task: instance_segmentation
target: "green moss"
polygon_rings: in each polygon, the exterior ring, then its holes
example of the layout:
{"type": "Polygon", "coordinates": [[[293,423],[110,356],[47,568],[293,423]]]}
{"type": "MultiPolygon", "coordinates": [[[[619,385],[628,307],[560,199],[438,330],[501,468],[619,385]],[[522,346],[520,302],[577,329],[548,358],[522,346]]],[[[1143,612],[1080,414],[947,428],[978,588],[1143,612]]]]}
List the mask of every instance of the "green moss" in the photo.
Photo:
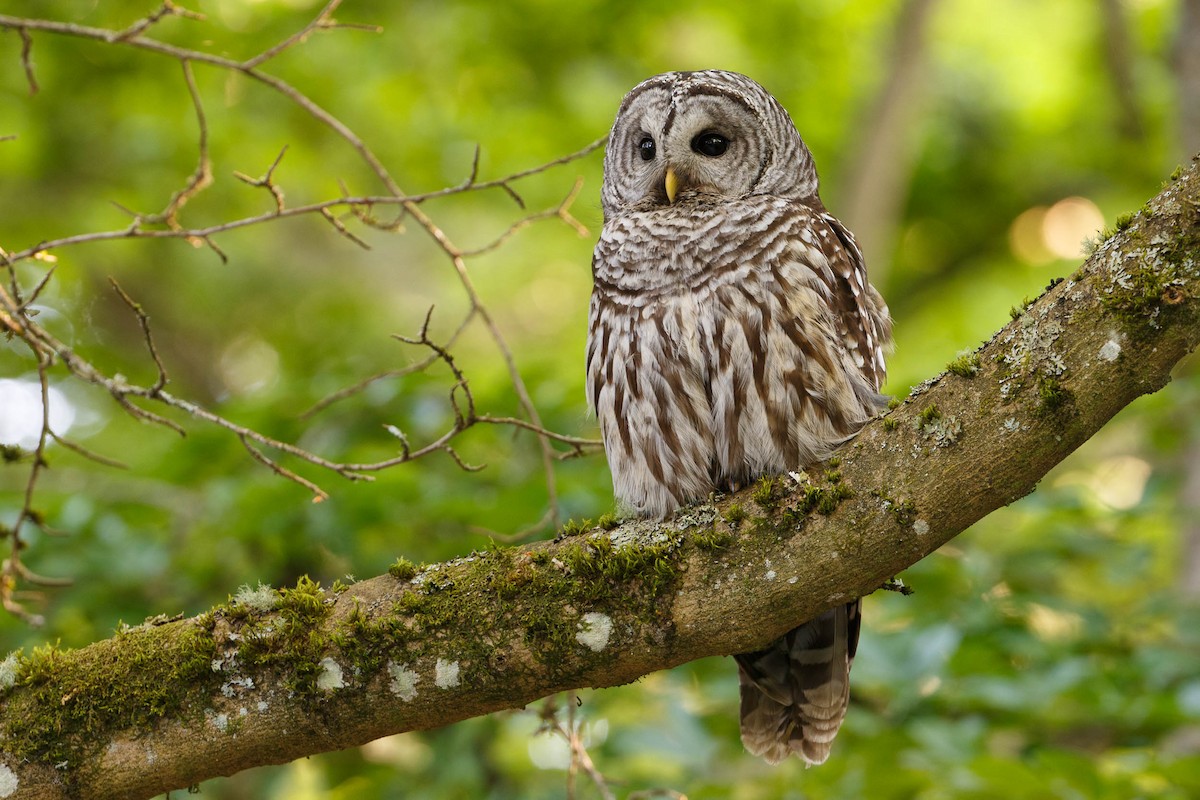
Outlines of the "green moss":
{"type": "Polygon", "coordinates": [[[391,660],[401,661],[408,647],[425,647],[444,630],[463,646],[455,653],[466,681],[474,670],[513,669],[496,661],[498,655],[491,641],[498,623],[521,629],[531,656],[552,668],[587,655],[575,638],[578,631],[578,613],[597,609],[643,624],[658,620],[661,604],[678,578],[677,549],[683,536],[654,543],[614,542],[610,535],[594,533],[551,549],[494,548],[420,574],[392,609],[394,615],[372,625],[348,614],[338,629],[343,634],[337,641],[351,664],[368,677],[391,660]],[[488,615],[480,616],[479,608],[488,608],[488,615]]]}
{"type": "Polygon", "coordinates": [[[211,628],[193,621],[121,629],[112,638],[72,652],[50,644],[34,649],[28,657],[21,654],[15,684],[5,695],[6,711],[0,732],[5,750],[19,760],[73,766],[83,763],[117,731],[144,731],[163,717],[199,716],[208,696],[222,679],[210,668],[217,652],[211,628]]]}
{"type": "Polygon", "coordinates": [[[1170,181],[1175,182],[1179,180],[1184,174],[1184,169],[1182,165],[1178,165],[1173,171],[1170,176],[1170,181]]]}
{"type": "Polygon", "coordinates": [[[1116,232],[1120,232],[1129,228],[1132,224],[1136,216],[1136,212],[1129,212],[1118,215],[1115,222],[1115,228],[1116,232]]]}
{"type": "Polygon", "coordinates": [[[733,542],[735,537],[728,529],[712,527],[700,530],[693,536],[693,540],[699,549],[710,552],[718,551],[728,548],[733,542]]]}
{"type": "Polygon", "coordinates": [[[597,525],[604,530],[613,530],[621,524],[620,518],[615,513],[607,513],[602,515],[601,515],[597,521],[597,525]]]}
{"type": "Polygon", "coordinates": [[[778,502],[778,497],[776,493],[776,482],[774,478],[769,476],[764,476],[758,481],[752,494],[752,498],[756,504],[764,509],[769,510],[775,507],[778,502]]]}
{"type": "Polygon", "coordinates": [[[853,496],[852,492],[846,484],[840,482],[827,487],[810,484],[805,486],[803,495],[797,509],[800,515],[806,515],[814,511],[826,516],[830,515],[835,511],[842,501],[853,496]]]}
{"type": "Polygon", "coordinates": [[[884,430],[890,432],[895,430],[898,426],[898,421],[893,417],[890,416],[883,418],[882,423],[884,430]]]}
{"type": "Polygon", "coordinates": [[[1167,262],[1158,269],[1148,266],[1138,266],[1131,269],[1126,280],[1114,283],[1110,292],[1101,295],[1101,302],[1107,310],[1113,313],[1127,326],[1136,327],[1145,324],[1163,305],[1176,305],[1185,297],[1179,287],[1182,283],[1177,265],[1167,262]]]}
{"type": "Polygon", "coordinates": [[[1066,410],[1074,401],[1074,394],[1056,379],[1042,375],[1038,375],[1038,414],[1053,414],[1066,410]]]}
{"type": "Polygon", "coordinates": [[[411,631],[398,616],[391,615],[373,621],[362,609],[356,598],[352,609],[330,634],[330,641],[340,652],[341,657],[351,665],[355,673],[361,676],[373,675],[383,669],[389,659],[398,654],[411,639],[411,631]]]}
{"type": "Polygon", "coordinates": [[[578,521],[571,519],[564,524],[559,534],[559,538],[574,536],[587,532],[593,528],[593,523],[591,519],[585,519],[578,521]]]}
{"type": "Polygon", "coordinates": [[[1009,313],[1010,317],[1015,320],[1022,316],[1034,301],[1026,296],[1020,306],[1014,306],[1010,308],[1009,313]]]}
{"type": "Polygon", "coordinates": [[[931,424],[941,418],[942,414],[935,404],[931,404],[921,410],[917,417],[919,425],[923,427],[931,424]]]}
{"type": "Polygon", "coordinates": [[[816,509],[818,513],[828,516],[834,512],[844,499],[852,498],[852,492],[843,484],[839,483],[823,492],[822,496],[817,500],[816,509]]]}
{"type": "Polygon", "coordinates": [[[896,397],[892,397],[888,399],[887,408],[890,410],[894,410],[898,408],[903,404],[903,399],[896,397]]]}
{"type": "Polygon", "coordinates": [[[332,603],[318,583],[303,575],[294,587],[279,590],[280,597],[276,610],[270,614],[253,616],[244,622],[239,632],[242,638],[238,651],[238,662],[246,668],[276,670],[287,689],[303,697],[318,695],[316,681],[321,672],[320,661],[328,649],[322,627],[331,611],[332,603]]]}
{"type": "Polygon", "coordinates": [[[981,367],[981,360],[980,355],[976,352],[961,354],[947,365],[948,371],[963,378],[972,378],[978,373],[981,367]]]}
{"type": "Polygon", "coordinates": [[[744,522],[748,515],[744,508],[739,504],[731,504],[725,511],[722,516],[725,521],[731,528],[738,528],[742,522],[744,522]]]}
{"type": "Polygon", "coordinates": [[[898,525],[906,528],[912,525],[916,518],[917,512],[914,502],[907,500],[900,500],[892,497],[887,489],[874,490],[870,493],[882,501],[884,509],[891,515],[898,525]]]}
{"type": "Polygon", "coordinates": [[[398,580],[404,581],[409,580],[417,574],[417,566],[407,559],[399,556],[387,570],[390,575],[398,580]]]}
{"type": "Polygon", "coordinates": [[[1148,250],[1148,258],[1122,261],[1123,274],[1100,293],[1101,304],[1133,333],[1147,325],[1158,326],[1157,317],[1182,304],[1189,296],[1191,270],[1190,261],[1200,246],[1200,227],[1197,223],[1197,209],[1183,212],[1191,215],[1192,223],[1178,239],[1165,244],[1146,241],[1144,231],[1135,230],[1130,233],[1130,245],[1134,252],[1148,250]]]}

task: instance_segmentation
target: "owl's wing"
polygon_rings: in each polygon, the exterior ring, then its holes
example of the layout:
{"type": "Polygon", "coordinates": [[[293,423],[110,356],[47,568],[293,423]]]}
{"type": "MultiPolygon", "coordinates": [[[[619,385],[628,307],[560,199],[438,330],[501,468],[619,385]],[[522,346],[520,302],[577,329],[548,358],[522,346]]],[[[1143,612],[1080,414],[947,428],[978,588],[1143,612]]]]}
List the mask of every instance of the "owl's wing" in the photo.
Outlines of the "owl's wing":
{"type": "Polygon", "coordinates": [[[884,356],[891,343],[891,321],[887,307],[878,291],[869,283],[863,256],[852,234],[839,220],[827,213],[821,213],[818,218],[825,225],[819,227],[818,239],[823,252],[829,260],[834,281],[829,287],[837,317],[838,330],[848,351],[863,374],[876,390],[882,385],[886,377],[884,356]]]}

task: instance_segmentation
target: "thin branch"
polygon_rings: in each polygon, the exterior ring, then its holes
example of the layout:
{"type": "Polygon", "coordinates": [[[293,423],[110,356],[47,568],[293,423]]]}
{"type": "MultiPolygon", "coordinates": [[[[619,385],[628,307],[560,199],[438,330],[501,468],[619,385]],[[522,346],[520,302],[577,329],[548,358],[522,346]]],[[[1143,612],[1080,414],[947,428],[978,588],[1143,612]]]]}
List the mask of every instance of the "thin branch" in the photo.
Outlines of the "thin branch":
{"type": "Polygon", "coordinates": [[[199,131],[198,152],[198,165],[184,187],[173,195],[164,211],[151,221],[163,220],[173,230],[181,227],[178,221],[178,213],[191,198],[211,185],[213,180],[211,160],[209,155],[207,122],[202,102],[189,61],[181,61],[184,77],[196,116],[199,131]]]}
{"type": "Polygon", "coordinates": [[[58,444],[87,459],[107,467],[124,470],[128,470],[129,466],[125,463],[97,453],[77,443],[58,434],[51,430],[50,435],[58,444]]]}
{"type": "Polygon", "coordinates": [[[150,397],[157,396],[169,381],[164,364],[154,342],[149,323],[149,318],[139,303],[135,302],[118,283],[115,278],[110,276],[109,281],[115,291],[135,315],[142,333],[148,351],[157,369],[157,378],[154,384],[147,390],[150,397]]]}
{"type": "Polygon", "coordinates": [[[321,11],[318,15],[303,28],[260,54],[241,63],[244,69],[252,69],[273,58],[288,49],[307,40],[308,36],[315,30],[331,27],[332,20],[331,15],[343,0],[331,0],[321,11]]]}
{"type": "Polygon", "coordinates": [[[239,435],[239,439],[247,451],[255,460],[269,468],[273,472],[308,489],[313,495],[313,503],[319,503],[328,499],[329,495],[316,484],[289,470],[268,457],[250,443],[246,435],[239,435]]]}
{"type": "MultiPolygon", "coordinates": [[[[418,361],[403,368],[384,371],[368,377],[352,385],[337,391],[320,400],[300,415],[300,419],[306,419],[327,408],[335,403],[360,393],[377,381],[401,377],[423,371],[440,358],[435,352],[418,361]]],[[[451,348],[476,315],[472,307],[444,345],[447,350],[451,348]]]]}
{"type": "Polygon", "coordinates": [[[136,38],[163,19],[169,16],[179,16],[198,21],[205,21],[205,15],[185,9],[178,6],[170,0],[165,0],[159,8],[146,17],[135,22],[121,32],[117,33],[115,41],[124,41],[136,38]]]}
{"type": "Polygon", "coordinates": [[[520,231],[538,221],[553,218],[558,218],[576,230],[582,238],[589,235],[589,230],[570,214],[570,208],[580,193],[583,183],[582,178],[578,178],[562,202],[554,208],[526,216],[514,223],[499,236],[487,244],[478,248],[460,252],[463,257],[472,257],[484,254],[494,250],[503,245],[520,231]]]}
{"type": "MultiPolygon", "coordinates": [[[[0,291],[0,325],[21,337],[46,367],[59,360],[75,378],[104,388],[126,412],[140,420],[167,427],[183,435],[183,426],[135,402],[150,400],[234,433],[257,461],[323,498],[320,487],[265,455],[259,448],[281,452],[353,480],[369,480],[368,474],[436,452],[444,452],[466,471],[482,468],[463,461],[450,441],[480,420],[467,383],[444,348],[424,361],[445,360],[456,378],[449,395],[455,418],[452,427],[438,438],[414,449],[399,432],[402,450],[399,456],[363,465],[338,463],[256,432],[165,391],[167,372],[155,347],[146,314],[114,281],[114,288],[137,317],[158,376],[151,386],[135,386],[118,376],[109,377],[33,322],[27,308],[46,286],[52,273],[45,274],[25,301],[13,266],[28,257],[52,261],[50,251],[79,244],[131,238],[178,238],[211,248],[223,262],[228,258],[213,238],[223,232],[293,216],[320,214],[341,235],[362,247],[368,246],[332,212],[342,207],[369,225],[380,227],[365,211],[380,205],[399,207],[402,215],[386,229],[396,230],[404,216],[412,216],[448,256],[470,301],[470,311],[446,346],[475,318],[482,319],[508,370],[525,421],[487,417],[488,424],[508,424],[536,433],[546,479],[550,523],[556,523],[559,514],[553,466],[557,458],[578,456],[595,443],[555,434],[545,429],[515,363],[511,348],[470,280],[464,259],[491,251],[536,220],[556,218],[582,232],[586,231],[568,210],[580,191],[578,182],[559,207],[520,219],[491,244],[470,252],[459,249],[418,205],[425,201],[469,191],[501,189],[523,208],[513,182],[588,155],[604,144],[601,138],[580,150],[547,163],[489,181],[479,181],[479,147],[474,154],[469,175],[460,185],[422,194],[406,195],[365,142],[341,121],[285,81],[258,69],[263,63],[303,41],[315,30],[340,27],[331,18],[341,0],[331,0],[304,28],[251,59],[239,61],[146,38],[146,32],[168,16],[202,17],[166,1],[150,15],[119,31],[45,20],[29,20],[0,14],[0,28],[15,28],[23,40],[22,62],[34,90],[31,53],[32,31],[83,38],[150,51],[179,61],[198,125],[197,166],[182,188],[172,195],[162,213],[147,215],[123,209],[133,218],[126,228],[51,239],[12,254],[0,254],[10,273],[10,292],[0,291]],[[331,129],[353,149],[387,189],[386,195],[352,197],[344,189],[341,197],[288,209],[273,175],[283,155],[282,150],[262,179],[254,180],[235,172],[242,181],[268,189],[276,206],[271,212],[203,227],[185,227],[178,218],[185,203],[212,183],[208,122],[193,70],[194,62],[240,73],[280,94],[331,129]],[[565,453],[556,453],[551,444],[557,442],[571,448],[565,453]]],[[[339,400],[380,377],[375,376],[333,397],[339,400]]],[[[394,370],[388,376],[408,373],[394,370]]]]}
{"type": "MultiPolygon", "coordinates": [[[[12,264],[31,258],[43,253],[68,247],[105,241],[136,238],[162,239],[206,240],[215,235],[280,219],[320,213],[327,209],[400,205],[404,207],[471,191],[499,188],[506,182],[540,172],[562,163],[565,159],[557,159],[538,167],[525,170],[495,181],[481,182],[468,187],[456,186],[414,195],[382,196],[366,195],[349,197],[345,196],[288,208],[280,208],[282,195],[276,197],[277,207],[274,211],[204,227],[173,229],[146,229],[141,226],[147,220],[135,212],[125,209],[135,220],[131,225],[120,229],[80,234],[42,241],[35,245],[9,254],[5,260],[12,264]]],[[[570,161],[581,158],[597,147],[595,142],[565,158],[570,161]]],[[[251,179],[240,173],[235,173],[241,179],[257,187],[259,179],[251,179]]],[[[537,219],[558,216],[557,212],[534,215],[537,219]]]]}
{"type": "Polygon", "coordinates": [[[601,440],[570,436],[561,434],[518,418],[508,417],[494,417],[487,415],[478,415],[474,418],[476,422],[500,425],[507,425],[528,430],[557,442],[568,445],[575,451],[581,451],[585,449],[601,449],[603,444],[601,440]]]}
{"type": "Polygon", "coordinates": [[[32,38],[25,27],[19,26],[17,30],[22,42],[21,54],[20,56],[31,95],[36,95],[39,89],[32,63],[32,38]]]}
{"type": "MultiPolygon", "coordinates": [[[[274,199],[276,207],[276,216],[284,216],[285,208],[285,199],[283,191],[273,180],[274,173],[287,151],[288,147],[284,145],[263,176],[257,179],[251,178],[243,173],[234,170],[233,175],[241,181],[253,186],[266,188],[274,199]]],[[[317,210],[325,211],[326,207],[321,207],[317,210]]]]}
{"type": "Polygon", "coordinates": [[[52,265],[46,272],[34,287],[27,298],[22,299],[18,307],[19,313],[24,313],[37,299],[45,288],[55,271],[57,265],[52,265]]]}

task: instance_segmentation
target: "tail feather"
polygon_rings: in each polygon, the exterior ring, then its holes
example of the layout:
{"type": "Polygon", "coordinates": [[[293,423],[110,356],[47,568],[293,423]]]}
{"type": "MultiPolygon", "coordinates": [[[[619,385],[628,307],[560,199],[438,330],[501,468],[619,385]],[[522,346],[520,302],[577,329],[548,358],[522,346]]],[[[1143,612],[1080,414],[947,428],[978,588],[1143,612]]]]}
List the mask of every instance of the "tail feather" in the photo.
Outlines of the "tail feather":
{"type": "Polygon", "coordinates": [[[799,626],[761,651],[737,655],[741,688],[741,733],[743,742],[749,751],[774,764],[794,754],[809,764],[821,764],[827,759],[834,738],[846,714],[849,697],[849,673],[859,638],[861,601],[856,600],[831,610],[799,626]]]}

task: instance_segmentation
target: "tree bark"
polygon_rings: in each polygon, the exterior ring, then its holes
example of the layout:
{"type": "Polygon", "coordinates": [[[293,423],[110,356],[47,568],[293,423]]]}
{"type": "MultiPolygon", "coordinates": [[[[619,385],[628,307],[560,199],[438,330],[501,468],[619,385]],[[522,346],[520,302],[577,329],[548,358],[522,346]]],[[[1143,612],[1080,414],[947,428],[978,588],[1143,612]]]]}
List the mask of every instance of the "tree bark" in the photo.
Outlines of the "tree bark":
{"type": "Polygon", "coordinates": [[[667,522],[627,521],[615,527],[565,531],[556,541],[491,550],[420,570],[399,562],[388,575],[325,591],[306,581],[289,590],[240,591],[233,601],[193,619],[148,623],[77,651],[41,650],[0,663],[0,798],[142,798],[248,768],[356,745],[396,732],[437,727],[573,688],[615,686],[700,657],[754,650],[825,609],[876,588],[989,513],[1032,491],[1039,479],[1135,398],[1165,386],[1174,365],[1200,343],[1200,168],[1196,161],[1099,247],[1073,276],[1056,284],[976,352],[918,389],[898,408],[870,424],[817,474],[784,477],[685,509],[667,522]]]}

